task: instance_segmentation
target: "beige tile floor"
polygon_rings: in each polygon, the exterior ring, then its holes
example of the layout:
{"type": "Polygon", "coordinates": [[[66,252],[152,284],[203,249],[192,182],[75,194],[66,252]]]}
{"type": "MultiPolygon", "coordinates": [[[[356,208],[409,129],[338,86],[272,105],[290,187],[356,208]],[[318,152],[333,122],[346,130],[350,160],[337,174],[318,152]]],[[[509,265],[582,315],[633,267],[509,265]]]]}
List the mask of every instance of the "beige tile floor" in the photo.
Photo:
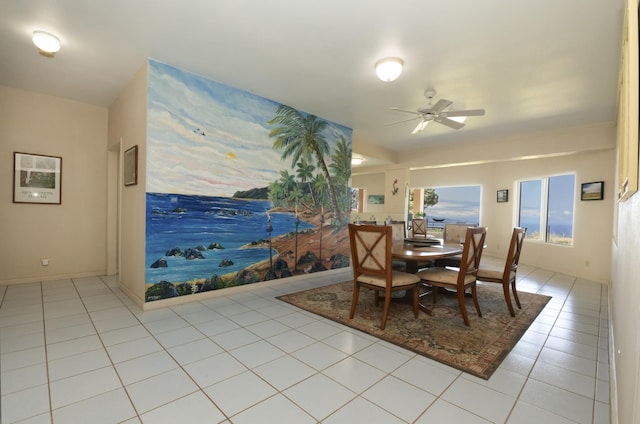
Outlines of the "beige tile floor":
{"type": "Polygon", "coordinates": [[[348,271],[318,274],[294,281],[254,287],[245,291],[146,312],[141,311],[118,288],[116,277],[99,277],[6,286],[0,286],[0,386],[2,423],[279,423],[384,423],[519,423],[609,423],[608,292],[604,285],[541,269],[520,266],[518,289],[554,296],[546,308],[487,382],[354,330],[300,310],[274,298],[278,295],[350,278],[348,271]]]}

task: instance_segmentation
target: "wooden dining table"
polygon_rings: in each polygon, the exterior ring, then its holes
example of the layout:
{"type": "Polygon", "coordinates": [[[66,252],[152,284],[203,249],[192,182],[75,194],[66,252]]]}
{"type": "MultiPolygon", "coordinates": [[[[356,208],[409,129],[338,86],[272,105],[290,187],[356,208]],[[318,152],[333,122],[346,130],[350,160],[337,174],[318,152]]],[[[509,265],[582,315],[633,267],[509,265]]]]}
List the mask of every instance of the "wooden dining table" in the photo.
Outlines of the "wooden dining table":
{"type": "MultiPolygon", "coordinates": [[[[425,244],[417,242],[416,243],[406,242],[400,243],[395,243],[392,247],[392,259],[404,261],[406,265],[406,272],[411,273],[417,273],[420,267],[428,264],[437,259],[440,259],[461,254],[463,250],[463,245],[459,243],[451,244],[425,244]]],[[[426,289],[422,289],[420,295],[420,299],[430,294],[433,290],[429,287],[424,285],[426,289]]],[[[419,305],[419,309],[431,316],[431,309],[423,304],[421,299],[419,305]]],[[[408,303],[412,301],[407,290],[404,296],[395,300],[408,303]]]]}
{"type": "Polygon", "coordinates": [[[411,273],[415,273],[418,271],[420,264],[428,263],[437,259],[440,259],[461,254],[463,247],[461,244],[434,244],[430,245],[419,243],[404,242],[402,243],[395,243],[392,247],[392,259],[405,261],[406,265],[406,272],[411,273]]]}

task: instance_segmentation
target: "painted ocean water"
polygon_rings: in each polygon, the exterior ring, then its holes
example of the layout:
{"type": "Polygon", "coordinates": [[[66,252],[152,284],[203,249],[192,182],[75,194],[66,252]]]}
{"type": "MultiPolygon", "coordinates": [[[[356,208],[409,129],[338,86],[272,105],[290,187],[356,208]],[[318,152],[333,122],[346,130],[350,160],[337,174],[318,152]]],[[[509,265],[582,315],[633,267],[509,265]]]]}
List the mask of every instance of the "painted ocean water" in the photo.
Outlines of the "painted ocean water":
{"type": "MultiPolygon", "coordinates": [[[[233,198],[154,193],[147,193],[146,240],[146,283],[157,283],[163,280],[174,283],[187,281],[197,278],[209,278],[215,274],[221,275],[237,271],[257,262],[269,259],[269,249],[262,247],[244,249],[240,248],[253,240],[268,239],[267,224],[267,210],[273,206],[269,200],[246,200],[233,198]],[[189,248],[208,247],[213,243],[218,243],[225,249],[208,249],[201,252],[205,259],[188,260],[179,256],[165,256],[169,250],[177,247],[185,251],[189,248]],[[165,268],[151,268],[152,263],[163,257],[169,265],[165,268]],[[230,260],[234,265],[223,267],[219,266],[222,260],[230,260]]],[[[271,236],[273,237],[295,231],[295,215],[291,213],[276,213],[270,215],[273,230],[271,236]]],[[[301,220],[298,228],[299,232],[314,226],[301,220]]]]}

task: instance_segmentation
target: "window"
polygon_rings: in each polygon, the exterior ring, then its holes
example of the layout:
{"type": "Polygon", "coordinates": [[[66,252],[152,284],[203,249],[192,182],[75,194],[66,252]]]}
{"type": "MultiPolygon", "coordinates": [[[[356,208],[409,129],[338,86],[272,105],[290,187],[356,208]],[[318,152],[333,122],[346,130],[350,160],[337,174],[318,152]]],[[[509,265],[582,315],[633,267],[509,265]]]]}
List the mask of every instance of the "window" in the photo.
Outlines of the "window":
{"type": "Polygon", "coordinates": [[[518,225],[527,228],[527,238],[554,244],[573,245],[573,227],[575,180],[575,174],[567,174],[532,180],[521,181],[519,185],[519,202],[518,225]]]}
{"type": "Polygon", "coordinates": [[[433,188],[413,188],[410,193],[408,209],[412,213],[423,212],[428,222],[429,235],[441,236],[444,225],[448,223],[466,223],[475,225],[479,225],[480,219],[480,209],[481,187],[478,185],[474,186],[437,187],[433,188]]]}

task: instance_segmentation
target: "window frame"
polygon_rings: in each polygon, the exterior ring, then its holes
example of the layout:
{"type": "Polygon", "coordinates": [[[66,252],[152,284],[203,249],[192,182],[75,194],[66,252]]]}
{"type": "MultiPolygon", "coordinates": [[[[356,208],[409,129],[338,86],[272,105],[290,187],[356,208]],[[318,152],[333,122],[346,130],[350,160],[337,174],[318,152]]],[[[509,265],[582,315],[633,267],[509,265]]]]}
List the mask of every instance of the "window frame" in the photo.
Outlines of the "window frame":
{"type": "Polygon", "coordinates": [[[515,226],[521,226],[521,215],[522,197],[521,186],[523,182],[536,181],[540,181],[540,215],[539,230],[540,238],[532,238],[528,236],[532,233],[527,231],[526,241],[564,247],[573,247],[575,236],[574,232],[575,226],[577,176],[576,172],[562,172],[564,173],[551,174],[542,176],[523,178],[515,181],[515,185],[514,190],[517,196],[517,200],[514,204],[515,212],[515,226]],[[569,176],[573,175],[573,192],[571,224],[572,224],[571,240],[568,244],[554,242],[550,241],[549,224],[549,188],[550,180],[555,177],[569,176]]]}

